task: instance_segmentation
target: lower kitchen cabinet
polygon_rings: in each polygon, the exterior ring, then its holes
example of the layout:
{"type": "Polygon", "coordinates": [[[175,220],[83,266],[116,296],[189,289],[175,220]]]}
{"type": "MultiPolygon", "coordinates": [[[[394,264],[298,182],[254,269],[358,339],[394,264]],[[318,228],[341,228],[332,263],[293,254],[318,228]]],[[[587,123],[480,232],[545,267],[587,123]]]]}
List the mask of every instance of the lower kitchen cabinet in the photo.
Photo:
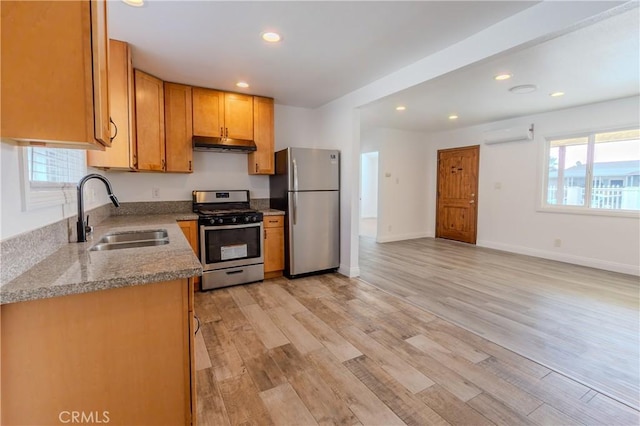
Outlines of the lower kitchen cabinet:
{"type": "MultiPolygon", "coordinates": [[[[199,246],[198,225],[196,220],[182,220],[177,222],[182,231],[187,239],[195,254],[199,259],[199,246]]],[[[200,291],[200,277],[195,276],[194,279],[195,287],[195,291],[200,291]]]]}
{"type": "Polygon", "coordinates": [[[265,279],[282,276],[284,268],[284,216],[264,216],[264,269],[265,279]]]}
{"type": "Polygon", "coordinates": [[[172,281],[138,285],[4,305],[0,306],[2,344],[1,350],[2,424],[50,424],[69,423],[74,415],[84,419],[83,423],[107,423],[111,425],[151,424],[160,425],[190,425],[195,419],[195,393],[193,315],[193,292],[191,280],[181,279],[172,281]]]}

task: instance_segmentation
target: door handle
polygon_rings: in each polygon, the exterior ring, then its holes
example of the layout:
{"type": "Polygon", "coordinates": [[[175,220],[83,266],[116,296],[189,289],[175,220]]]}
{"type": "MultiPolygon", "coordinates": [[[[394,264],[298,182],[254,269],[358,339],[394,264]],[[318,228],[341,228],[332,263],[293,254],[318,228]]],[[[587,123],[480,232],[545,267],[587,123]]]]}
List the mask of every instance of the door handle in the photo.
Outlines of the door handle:
{"type": "Polygon", "coordinates": [[[296,192],[294,192],[293,197],[293,225],[296,225],[297,221],[297,201],[298,193],[296,192]]]}
{"type": "Polygon", "coordinates": [[[293,169],[293,189],[294,191],[298,191],[298,179],[297,166],[296,159],[294,158],[292,159],[293,169]]]}
{"type": "Polygon", "coordinates": [[[474,200],[470,200],[469,202],[470,204],[474,204],[476,202],[474,200]]]}
{"type": "Polygon", "coordinates": [[[244,272],[244,270],[237,270],[233,271],[229,271],[225,273],[228,275],[238,274],[244,272]]]}

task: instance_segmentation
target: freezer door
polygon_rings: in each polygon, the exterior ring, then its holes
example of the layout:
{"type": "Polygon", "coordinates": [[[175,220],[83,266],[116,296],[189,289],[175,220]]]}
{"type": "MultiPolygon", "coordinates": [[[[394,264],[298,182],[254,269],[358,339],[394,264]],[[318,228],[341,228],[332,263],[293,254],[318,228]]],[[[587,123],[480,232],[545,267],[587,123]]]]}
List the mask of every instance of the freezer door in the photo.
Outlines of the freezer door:
{"type": "Polygon", "coordinates": [[[314,149],[304,148],[289,148],[289,163],[288,167],[289,175],[289,190],[294,191],[312,191],[335,190],[339,190],[339,170],[340,160],[339,151],[335,150],[314,149]]]}
{"type": "Polygon", "coordinates": [[[289,192],[288,197],[289,208],[288,233],[288,275],[296,275],[331,269],[338,268],[340,260],[339,197],[339,191],[322,191],[318,192],[289,192]]]}

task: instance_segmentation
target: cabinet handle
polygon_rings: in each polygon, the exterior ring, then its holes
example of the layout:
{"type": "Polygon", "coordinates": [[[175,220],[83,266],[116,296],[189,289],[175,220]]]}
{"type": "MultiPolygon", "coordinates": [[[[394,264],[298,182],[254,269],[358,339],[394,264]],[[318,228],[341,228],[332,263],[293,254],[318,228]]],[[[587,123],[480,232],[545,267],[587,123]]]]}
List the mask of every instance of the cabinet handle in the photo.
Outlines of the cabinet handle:
{"type": "Polygon", "coordinates": [[[164,171],[166,170],[166,166],[165,161],[166,160],[162,159],[162,170],[164,171]]]}
{"type": "Polygon", "coordinates": [[[189,171],[192,171],[192,162],[190,159],[189,164],[189,171]]]}
{"type": "Polygon", "coordinates": [[[220,135],[221,139],[224,139],[224,129],[222,126],[220,130],[220,135]]]}
{"type": "Polygon", "coordinates": [[[228,128],[225,128],[225,139],[228,139],[228,128]]]}
{"type": "Polygon", "coordinates": [[[110,141],[112,141],[117,137],[118,131],[117,125],[115,123],[110,116],[110,123],[113,124],[114,128],[115,128],[115,132],[113,136],[111,138],[110,136],[110,141]]]}
{"type": "Polygon", "coordinates": [[[255,171],[257,174],[258,170],[258,163],[255,163],[255,171]]]}

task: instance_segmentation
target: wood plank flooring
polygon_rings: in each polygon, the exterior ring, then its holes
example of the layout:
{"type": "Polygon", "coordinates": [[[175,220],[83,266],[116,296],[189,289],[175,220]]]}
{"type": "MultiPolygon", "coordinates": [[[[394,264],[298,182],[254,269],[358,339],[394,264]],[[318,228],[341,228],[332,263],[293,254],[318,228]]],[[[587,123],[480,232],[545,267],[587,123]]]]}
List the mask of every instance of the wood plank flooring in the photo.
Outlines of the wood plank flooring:
{"type": "MultiPolygon", "coordinates": [[[[451,241],[428,238],[381,244],[369,238],[360,238],[360,278],[492,342],[526,357],[576,380],[635,409],[640,406],[640,329],[639,305],[640,283],[637,277],[477,247],[451,241]]],[[[544,408],[536,417],[561,418],[554,410],[544,408]]]]}
{"type": "Polygon", "coordinates": [[[596,391],[423,310],[358,279],[349,279],[336,274],[290,280],[283,278],[196,294],[195,310],[201,321],[201,330],[197,337],[197,417],[199,425],[330,425],[504,425],[609,424],[634,425],[640,422],[638,412],[596,391]]]}

